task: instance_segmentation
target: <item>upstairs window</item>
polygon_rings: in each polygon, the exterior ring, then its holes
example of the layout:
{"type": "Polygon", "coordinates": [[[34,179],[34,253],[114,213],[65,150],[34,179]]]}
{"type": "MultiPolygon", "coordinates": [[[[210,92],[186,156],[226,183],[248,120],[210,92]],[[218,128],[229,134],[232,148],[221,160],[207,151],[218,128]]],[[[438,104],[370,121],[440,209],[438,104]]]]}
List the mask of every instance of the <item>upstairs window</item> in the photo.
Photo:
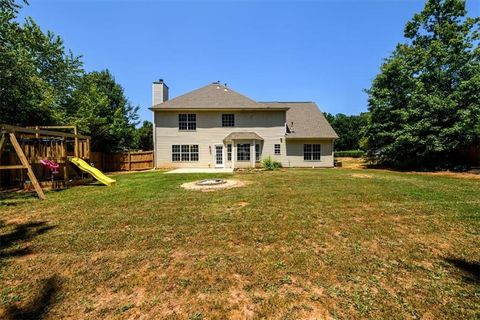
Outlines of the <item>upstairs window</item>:
{"type": "Polygon", "coordinates": [[[281,153],[281,145],[279,144],[275,144],[274,147],[274,154],[276,155],[280,155],[281,153]]]}
{"type": "Polygon", "coordinates": [[[321,144],[304,144],[304,161],[319,161],[321,157],[321,144]]]}
{"type": "Polygon", "coordinates": [[[196,129],[196,114],[179,114],[179,130],[182,131],[195,131],[196,129]]]}
{"type": "Polygon", "coordinates": [[[235,115],[233,114],[222,114],[222,127],[234,127],[235,125],[235,115]]]}

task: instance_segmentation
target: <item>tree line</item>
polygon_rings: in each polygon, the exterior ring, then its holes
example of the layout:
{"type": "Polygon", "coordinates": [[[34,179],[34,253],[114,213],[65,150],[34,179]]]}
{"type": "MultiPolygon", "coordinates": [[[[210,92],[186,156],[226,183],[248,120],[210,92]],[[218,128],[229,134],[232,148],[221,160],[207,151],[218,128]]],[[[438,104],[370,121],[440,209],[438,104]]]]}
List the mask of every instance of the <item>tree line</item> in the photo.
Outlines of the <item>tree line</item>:
{"type": "Polygon", "coordinates": [[[27,3],[17,3],[13,0],[0,0],[0,123],[24,126],[47,125],[77,125],[81,133],[92,136],[92,151],[113,152],[134,149],[152,150],[153,146],[151,134],[152,124],[146,121],[137,130],[139,106],[134,106],[127,98],[121,85],[116,82],[114,77],[108,69],[98,71],[86,72],[83,68],[82,58],[65,49],[63,41],[60,37],[49,31],[45,32],[29,16],[22,22],[18,21],[19,10],[27,3]]]}
{"type": "Polygon", "coordinates": [[[364,129],[368,123],[368,119],[369,113],[365,112],[358,115],[346,115],[341,113],[334,115],[328,113],[324,113],[326,118],[336,132],[339,137],[335,142],[335,151],[341,151],[358,150],[363,149],[361,145],[364,133],[364,129]]]}
{"type": "Polygon", "coordinates": [[[480,18],[467,16],[466,2],[462,0],[427,0],[423,10],[412,18],[406,25],[404,31],[405,42],[398,44],[392,54],[384,60],[379,72],[366,92],[368,96],[368,112],[357,116],[333,115],[325,114],[341,138],[335,143],[338,150],[356,149],[360,148],[366,151],[371,162],[395,167],[414,168],[450,168],[466,165],[465,151],[473,147],[480,151],[480,34],[479,30],[480,18]]]}

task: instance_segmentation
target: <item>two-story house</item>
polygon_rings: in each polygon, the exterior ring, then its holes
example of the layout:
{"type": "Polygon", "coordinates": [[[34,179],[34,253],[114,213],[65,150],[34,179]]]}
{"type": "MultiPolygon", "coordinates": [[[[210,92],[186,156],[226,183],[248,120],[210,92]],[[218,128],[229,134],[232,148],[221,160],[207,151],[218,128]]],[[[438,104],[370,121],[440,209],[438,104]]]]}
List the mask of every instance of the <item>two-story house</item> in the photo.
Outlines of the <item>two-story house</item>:
{"type": "Polygon", "coordinates": [[[154,161],[157,168],[170,167],[240,168],[261,166],[261,159],[269,156],[274,160],[281,162],[284,167],[334,167],[333,153],[334,141],[338,136],[314,102],[257,102],[217,82],[213,83],[170,100],[168,98],[168,88],[162,79],[153,83],[153,105],[151,109],[154,115],[154,161]]]}

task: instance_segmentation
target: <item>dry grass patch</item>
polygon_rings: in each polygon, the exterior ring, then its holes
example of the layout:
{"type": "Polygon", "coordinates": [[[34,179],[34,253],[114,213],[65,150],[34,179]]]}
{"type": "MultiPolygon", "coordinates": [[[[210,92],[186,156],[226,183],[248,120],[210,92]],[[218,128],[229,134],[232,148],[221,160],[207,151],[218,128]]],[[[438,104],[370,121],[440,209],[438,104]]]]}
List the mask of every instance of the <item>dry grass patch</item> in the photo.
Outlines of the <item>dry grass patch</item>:
{"type": "Polygon", "coordinates": [[[372,178],[372,176],[367,174],[352,174],[351,176],[355,178],[372,178]]]}
{"type": "Polygon", "coordinates": [[[479,274],[480,206],[478,180],[440,176],[398,173],[381,170],[294,170],[235,175],[250,184],[244,187],[207,193],[184,190],[182,184],[207,178],[228,176],[203,174],[165,175],[158,171],[116,176],[118,183],[113,189],[96,185],[77,187],[61,192],[49,192],[47,201],[38,201],[32,197],[10,197],[0,201],[0,319],[46,318],[105,319],[368,319],[408,319],[412,318],[473,319],[480,317],[479,274]],[[372,178],[353,177],[359,173],[372,178]]]}

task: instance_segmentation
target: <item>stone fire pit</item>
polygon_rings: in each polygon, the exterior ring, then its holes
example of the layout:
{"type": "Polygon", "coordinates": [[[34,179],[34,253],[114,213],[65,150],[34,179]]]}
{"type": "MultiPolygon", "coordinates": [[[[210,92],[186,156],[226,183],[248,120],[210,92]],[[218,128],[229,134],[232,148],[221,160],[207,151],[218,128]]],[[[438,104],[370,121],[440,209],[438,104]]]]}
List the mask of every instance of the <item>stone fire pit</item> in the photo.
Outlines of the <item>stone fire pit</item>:
{"type": "Polygon", "coordinates": [[[234,179],[223,179],[215,178],[213,179],[207,179],[186,183],[182,184],[181,187],[188,190],[193,190],[206,192],[241,187],[245,186],[246,182],[234,179]]]}

